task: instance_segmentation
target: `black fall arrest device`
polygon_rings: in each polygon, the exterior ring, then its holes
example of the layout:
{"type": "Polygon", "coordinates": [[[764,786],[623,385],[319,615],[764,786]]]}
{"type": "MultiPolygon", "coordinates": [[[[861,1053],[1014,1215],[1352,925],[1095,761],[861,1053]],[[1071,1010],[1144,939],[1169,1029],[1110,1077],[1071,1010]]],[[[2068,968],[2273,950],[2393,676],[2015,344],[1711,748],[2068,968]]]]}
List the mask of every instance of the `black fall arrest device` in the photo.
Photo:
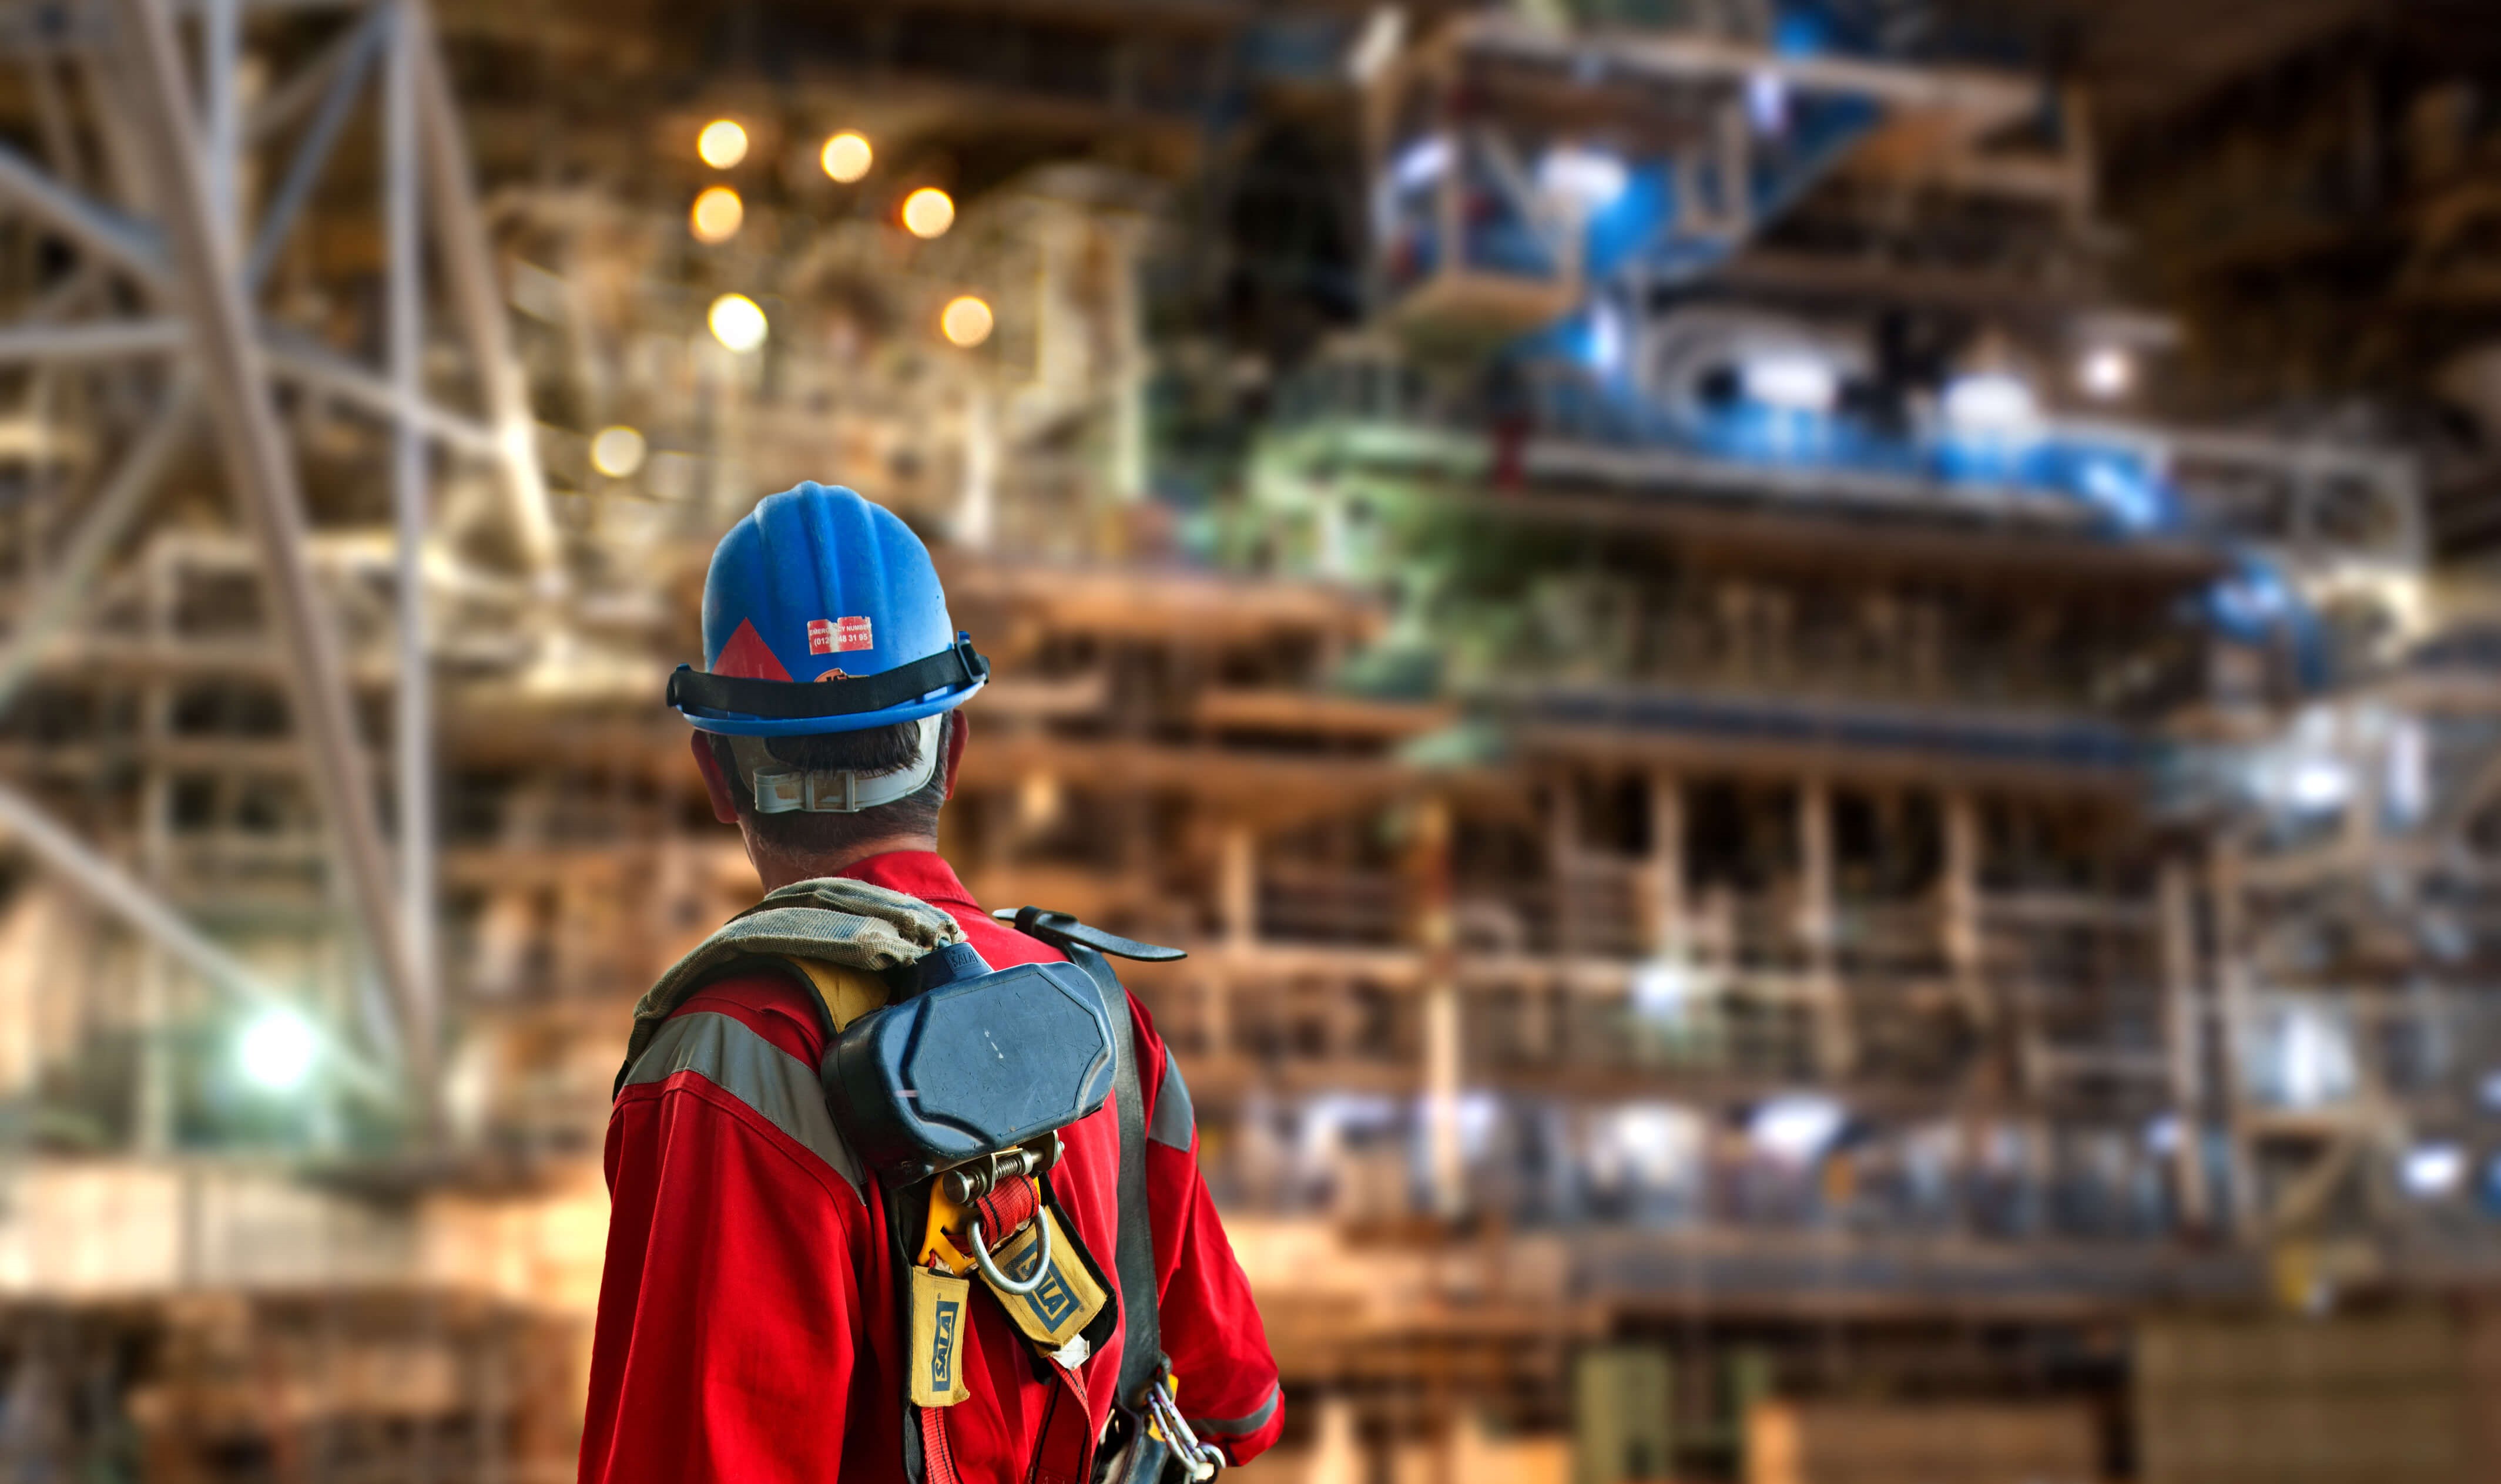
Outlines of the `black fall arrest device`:
{"type": "Polygon", "coordinates": [[[1071,964],[1026,964],[993,972],[969,943],[957,943],[910,965],[910,983],[895,986],[905,998],[857,1018],[837,1039],[821,1071],[828,1101],[855,1153],[888,1184],[901,1186],[1026,1144],[1101,1109],[1111,1093],[1115,1068],[1114,1027],[1092,978],[1071,964]]]}
{"type": "MultiPolygon", "coordinates": [[[[1029,908],[995,914],[1066,952],[1072,962],[1028,964],[993,971],[970,943],[954,943],[884,974],[897,998],[842,1028],[819,1070],[828,1104],[853,1151],[891,1192],[930,1180],[933,1198],[962,1206],[1014,1174],[1034,1172],[1056,1161],[1056,1132],[1118,1100],[1121,1148],[1119,1249],[1114,1282],[1129,1336],[1118,1391],[1121,1412],[1097,1477],[1124,1484],[1211,1479],[1221,1466],[1221,1453],[1195,1437],[1174,1402],[1168,1363],[1161,1352],[1144,1179],[1144,1112],[1124,995],[1102,954],[1155,961],[1182,958],[1184,952],[1102,933],[1066,914],[1029,908]]],[[[1050,1216],[1046,1211],[1034,1224],[1039,1240],[1000,1260],[1022,1276],[1003,1272],[974,1227],[974,1257],[1003,1303],[1015,1303],[1049,1275],[1050,1216]]],[[[1088,1271],[1102,1277],[1089,1256],[1076,1256],[1088,1271]]]]}

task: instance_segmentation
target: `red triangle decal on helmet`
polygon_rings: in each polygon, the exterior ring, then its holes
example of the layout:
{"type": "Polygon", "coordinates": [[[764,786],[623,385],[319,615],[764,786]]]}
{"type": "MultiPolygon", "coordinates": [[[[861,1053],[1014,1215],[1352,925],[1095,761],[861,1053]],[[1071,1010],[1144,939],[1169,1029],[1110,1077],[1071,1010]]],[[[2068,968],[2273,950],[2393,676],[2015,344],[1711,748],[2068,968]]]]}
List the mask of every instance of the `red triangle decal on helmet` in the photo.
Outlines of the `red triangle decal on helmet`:
{"type": "Polygon", "coordinates": [[[786,669],[761,638],[750,620],[743,620],[712,663],[710,673],[718,676],[788,681],[792,678],[786,669]]]}

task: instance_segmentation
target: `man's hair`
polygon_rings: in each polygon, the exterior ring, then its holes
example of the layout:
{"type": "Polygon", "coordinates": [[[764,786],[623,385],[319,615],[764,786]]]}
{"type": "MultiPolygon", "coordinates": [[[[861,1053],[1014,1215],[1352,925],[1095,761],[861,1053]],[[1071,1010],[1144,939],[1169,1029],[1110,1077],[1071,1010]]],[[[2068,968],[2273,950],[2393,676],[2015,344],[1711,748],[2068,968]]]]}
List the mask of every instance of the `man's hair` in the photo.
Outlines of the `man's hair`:
{"type": "MultiPolygon", "coordinates": [[[[851,813],[794,812],[757,813],[751,789],[739,768],[728,737],[707,733],[714,754],[728,780],[740,815],[763,841],[794,854],[843,853],[860,844],[898,836],[934,835],[946,794],[945,758],[954,720],[950,712],[942,714],[932,742],[938,760],[926,784],[909,796],[851,813]]],[[[806,770],[847,771],[869,776],[903,771],[918,763],[918,720],[864,730],[765,739],[766,751],[777,761],[806,770]]]]}

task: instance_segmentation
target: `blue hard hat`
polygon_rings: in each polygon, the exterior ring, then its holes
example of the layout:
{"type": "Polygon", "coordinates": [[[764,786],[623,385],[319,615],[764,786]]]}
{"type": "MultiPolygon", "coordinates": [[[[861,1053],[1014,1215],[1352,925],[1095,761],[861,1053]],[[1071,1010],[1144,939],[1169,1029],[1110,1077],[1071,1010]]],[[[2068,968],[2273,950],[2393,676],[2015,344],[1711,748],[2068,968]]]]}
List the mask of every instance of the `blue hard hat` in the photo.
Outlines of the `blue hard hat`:
{"type": "Polygon", "coordinates": [[[921,541],[893,513],[849,489],[808,482],[762,500],[720,540],[711,560],[703,602],[704,672],[682,666],[671,676],[667,701],[700,729],[729,735],[784,736],[861,730],[914,720],[960,706],[985,683],[989,665],[952,626],[937,573],[921,541]]]}

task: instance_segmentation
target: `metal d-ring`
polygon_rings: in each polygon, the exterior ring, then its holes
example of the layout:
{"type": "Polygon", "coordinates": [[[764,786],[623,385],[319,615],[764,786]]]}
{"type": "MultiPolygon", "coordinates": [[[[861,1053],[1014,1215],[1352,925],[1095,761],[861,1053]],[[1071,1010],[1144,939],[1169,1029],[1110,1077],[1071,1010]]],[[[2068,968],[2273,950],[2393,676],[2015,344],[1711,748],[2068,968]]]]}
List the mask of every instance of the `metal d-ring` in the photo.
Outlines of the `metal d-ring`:
{"type": "Polygon", "coordinates": [[[994,1261],[984,1241],[978,1216],[969,1223],[968,1235],[975,1263],[985,1279],[997,1291],[1013,1296],[1028,1296],[1037,1290],[1050,1273],[1051,1251],[1050,1223],[1044,1212],[1037,1210],[1034,1221],[1038,1231],[1033,1276],[1021,1282],[1009,1278],[994,1261]]]}

